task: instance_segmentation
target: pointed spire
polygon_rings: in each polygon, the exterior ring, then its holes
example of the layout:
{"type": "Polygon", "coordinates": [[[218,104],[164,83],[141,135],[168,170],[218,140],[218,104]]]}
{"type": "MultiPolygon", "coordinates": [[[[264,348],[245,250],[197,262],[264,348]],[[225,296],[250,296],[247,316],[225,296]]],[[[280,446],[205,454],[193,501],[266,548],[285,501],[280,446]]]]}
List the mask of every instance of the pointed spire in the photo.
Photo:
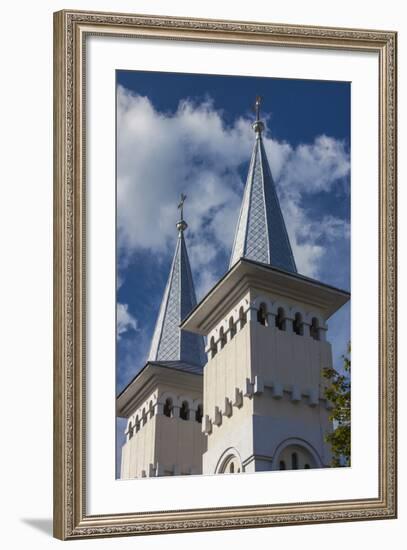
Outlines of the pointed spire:
{"type": "Polygon", "coordinates": [[[148,361],[153,362],[179,362],[201,367],[205,364],[204,342],[201,336],[180,330],[179,326],[182,320],[189,314],[196,304],[196,298],[188,255],[183,232],[189,227],[183,218],[183,207],[186,197],[183,193],[178,207],[181,212],[180,218],[176,225],[178,232],[178,239],[167,283],[162,300],[152,339],[148,361]]]}
{"type": "Polygon", "coordinates": [[[260,112],[261,98],[257,96],[255,105],[256,119],[252,126],[255,132],[256,136],[238,222],[236,229],[229,268],[233,265],[242,257],[267,264],[288,271],[297,273],[296,266],[275,186],[264,147],[262,136],[264,125],[260,118],[260,112]]]}

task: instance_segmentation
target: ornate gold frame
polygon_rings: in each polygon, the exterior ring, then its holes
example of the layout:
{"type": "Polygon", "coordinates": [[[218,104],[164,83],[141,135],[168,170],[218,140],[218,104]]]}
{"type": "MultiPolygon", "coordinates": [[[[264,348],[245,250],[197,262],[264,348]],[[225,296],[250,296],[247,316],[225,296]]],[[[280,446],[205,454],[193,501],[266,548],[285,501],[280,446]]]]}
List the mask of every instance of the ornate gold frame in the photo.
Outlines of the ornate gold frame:
{"type": "Polygon", "coordinates": [[[54,442],[54,535],[60,539],[256,527],[324,522],[395,518],[396,514],[396,42],[396,32],[298,26],[276,24],[72,11],[61,11],[54,14],[54,442]],[[96,516],[86,515],[85,474],[85,339],[86,313],[85,274],[85,212],[86,208],[84,146],[85,130],[83,120],[84,107],[83,90],[85,38],[91,34],[170,39],[321,48],[377,52],[379,62],[379,316],[379,498],[297,504],[235,507],[96,516]]]}

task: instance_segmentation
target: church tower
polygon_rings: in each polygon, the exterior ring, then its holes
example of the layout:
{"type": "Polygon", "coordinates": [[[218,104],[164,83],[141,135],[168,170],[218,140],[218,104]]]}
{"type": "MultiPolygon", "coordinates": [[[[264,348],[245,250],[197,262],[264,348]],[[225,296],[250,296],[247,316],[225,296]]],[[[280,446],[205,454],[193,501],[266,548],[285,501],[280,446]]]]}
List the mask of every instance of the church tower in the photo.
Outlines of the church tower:
{"type": "Polygon", "coordinates": [[[206,448],[206,438],[201,429],[203,409],[203,366],[205,362],[204,342],[202,336],[186,332],[179,328],[182,320],[197,304],[184,235],[187,225],[183,218],[183,204],[186,197],[182,195],[180,204],[181,216],[177,224],[178,236],[175,252],[154,331],[147,363],[117,398],[117,416],[127,418],[126,441],[122,449],[121,479],[169,475],[202,474],[202,456],[206,448]]]}
{"type": "Polygon", "coordinates": [[[264,125],[259,116],[260,98],[256,102],[257,117],[253,125],[255,140],[228,271],[183,322],[182,328],[207,338],[207,363],[204,370],[204,416],[202,428],[207,437],[207,449],[203,456],[203,474],[249,472],[285,469],[318,468],[329,466],[331,458],[330,450],[323,436],[332,429],[329,419],[329,403],[325,400],[322,368],[332,366],[331,346],[327,340],[327,319],[349,300],[349,293],[298,274],[294,258],[264,146],[262,136],[264,125]]]}

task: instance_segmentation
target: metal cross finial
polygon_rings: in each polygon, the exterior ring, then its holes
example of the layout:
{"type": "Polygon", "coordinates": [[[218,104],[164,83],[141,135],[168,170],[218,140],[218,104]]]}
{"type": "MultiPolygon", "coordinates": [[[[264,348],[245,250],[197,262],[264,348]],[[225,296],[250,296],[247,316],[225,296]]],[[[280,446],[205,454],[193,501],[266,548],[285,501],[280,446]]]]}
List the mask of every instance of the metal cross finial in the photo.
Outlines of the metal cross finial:
{"type": "Polygon", "coordinates": [[[256,98],[253,110],[255,111],[256,115],[256,119],[252,126],[256,134],[256,139],[260,139],[262,134],[262,132],[264,129],[264,125],[262,121],[260,119],[260,108],[262,100],[261,96],[256,96],[256,98]]]}
{"type": "Polygon", "coordinates": [[[178,205],[178,209],[180,209],[180,219],[183,220],[183,209],[184,203],[187,197],[187,196],[182,193],[181,192],[180,201],[178,205]]]}
{"type": "Polygon", "coordinates": [[[181,236],[183,232],[188,226],[184,219],[183,218],[183,209],[184,203],[187,197],[187,196],[182,193],[181,192],[180,201],[178,205],[178,209],[180,210],[180,219],[177,223],[176,225],[180,235],[181,236]]]}
{"type": "Polygon", "coordinates": [[[256,121],[259,121],[260,119],[260,107],[262,99],[261,96],[256,96],[255,107],[256,117],[256,121]]]}

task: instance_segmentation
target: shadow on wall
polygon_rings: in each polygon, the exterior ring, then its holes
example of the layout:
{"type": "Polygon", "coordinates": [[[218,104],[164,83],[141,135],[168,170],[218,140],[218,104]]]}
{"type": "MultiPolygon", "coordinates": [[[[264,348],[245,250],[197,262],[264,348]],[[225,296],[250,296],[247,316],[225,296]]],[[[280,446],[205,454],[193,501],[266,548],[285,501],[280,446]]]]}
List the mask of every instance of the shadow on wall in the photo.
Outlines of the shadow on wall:
{"type": "Polygon", "coordinates": [[[53,522],[52,518],[21,518],[21,522],[32,527],[37,530],[46,534],[52,537],[53,531],[53,522]]]}

